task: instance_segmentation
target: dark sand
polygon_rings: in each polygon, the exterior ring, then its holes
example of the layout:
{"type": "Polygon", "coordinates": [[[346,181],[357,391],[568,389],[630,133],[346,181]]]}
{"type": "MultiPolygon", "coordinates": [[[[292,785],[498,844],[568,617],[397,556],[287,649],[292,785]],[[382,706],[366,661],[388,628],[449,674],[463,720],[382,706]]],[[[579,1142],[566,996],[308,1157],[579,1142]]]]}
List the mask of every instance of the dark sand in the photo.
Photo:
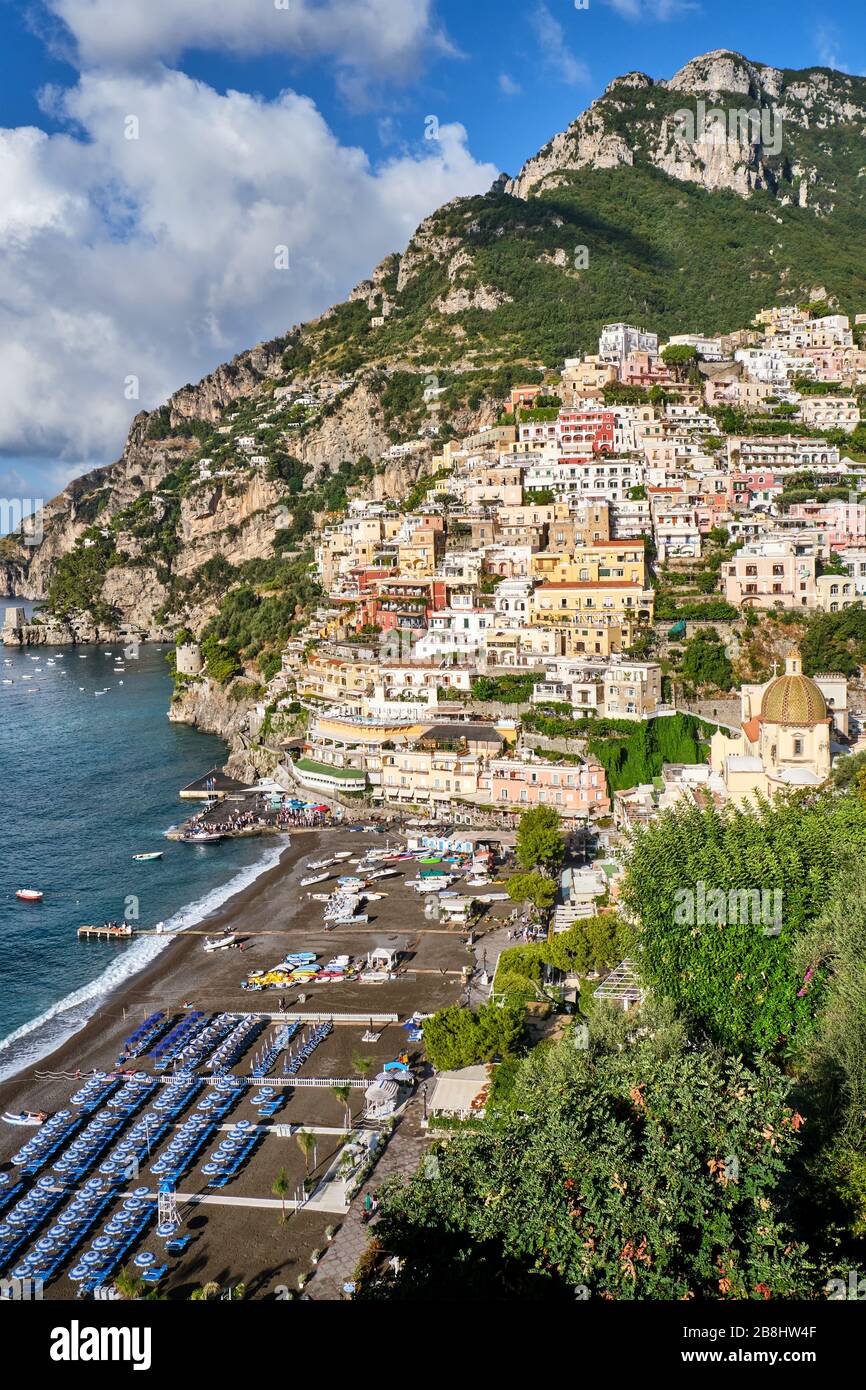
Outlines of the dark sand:
{"type": "MultiPolygon", "coordinates": [[[[124,1038],[156,1008],[178,1014],[184,1000],[207,1012],[276,1013],[281,997],[291,1010],[362,1014],[395,1012],[401,1021],[417,1009],[425,1013],[458,1001],[462,991],[461,971],[471,958],[459,930],[430,925],[424,915],[424,898],[404,886],[402,875],[372,885],[388,896],[369,905],[370,925],[323,931],[323,904],[308,899],[308,893],[327,891],[333,883],[299,888],[308,861],[344,848],[359,854],[367,847],[385,845],[385,836],[327,830],[292,833],[292,842],[276,865],[190,932],[178,935],[152,964],[117,990],[88,1024],[53,1053],[0,1085],[0,1109],[53,1111],[65,1105],[79,1083],[68,1079],[36,1078],[35,1073],[112,1068],[124,1038]],[[406,954],[396,980],[376,985],[358,981],[307,986],[305,1003],[299,1003],[297,989],[250,992],[239,988],[248,971],[276,965],[290,948],[314,951],[325,959],[340,952],[358,956],[376,945],[399,946],[406,954]],[[228,928],[246,938],[245,949],[205,954],[202,939],[228,928]]],[[[183,1228],[195,1236],[183,1257],[173,1261],[160,1292],[183,1300],[201,1282],[246,1283],[249,1296],[279,1298],[282,1285],[297,1289],[298,1274],[310,1270],[312,1252],[325,1244],[325,1227],[339,1225],[340,1215],[305,1209],[280,1225],[280,1211],[246,1206],[182,1206],[183,1228]]],[[[339,1079],[359,1076],[352,1060],[359,1055],[373,1059],[372,1075],[405,1046],[406,1031],[394,1024],[383,1028],[378,1043],[362,1043],[363,1024],[339,1025],[306,1063],[300,1075],[339,1079]]],[[[272,1199],[272,1183],[283,1167],[294,1185],[304,1180],[305,1158],[295,1138],[268,1134],[240,1174],[220,1195],[272,1199]]],[[[283,1109],[267,1123],[338,1128],[344,1125],[344,1107],[329,1089],[295,1087],[283,1109]]],[[[35,1131],[0,1125],[0,1166],[8,1170],[10,1157],[35,1131]]],[[[321,1178],[340,1146],[339,1135],[320,1134],[314,1177],[321,1178]]],[[[200,1170],[216,1139],[179,1183],[184,1195],[205,1191],[207,1180],[200,1170]]],[[[61,1273],[43,1291],[46,1298],[72,1298],[76,1287],[61,1273]]],[[[244,1097],[222,1122],[256,1118],[248,1098],[244,1097]]],[[[496,904],[481,922],[493,926],[510,904],[496,904]]],[[[142,1245],[161,1258],[162,1242],[151,1233],[142,1245]]],[[[358,1116],[363,1104],[363,1089],[352,1091],[352,1115],[358,1116]]],[[[157,1178],[144,1166],[139,1182],[155,1189],[157,1178]]],[[[150,1072],[153,1063],[146,1056],[130,1065],[150,1072]]],[[[249,1053],[232,1070],[241,1075],[249,1066],[249,1053]]],[[[415,877],[417,863],[405,860],[406,877],[415,877]]],[[[355,872],[349,863],[332,869],[333,875],[355,872]]],[[[278,1087],[283,1079],[278,1065],[269,1079],[278,1087]]]]}

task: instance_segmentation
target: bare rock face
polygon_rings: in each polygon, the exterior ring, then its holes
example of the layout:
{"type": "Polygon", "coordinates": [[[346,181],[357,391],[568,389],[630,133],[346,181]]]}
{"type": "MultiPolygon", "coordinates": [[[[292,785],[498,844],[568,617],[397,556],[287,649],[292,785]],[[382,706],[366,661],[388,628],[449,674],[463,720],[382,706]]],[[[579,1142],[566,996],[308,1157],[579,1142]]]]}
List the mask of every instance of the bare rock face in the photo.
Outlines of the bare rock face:
{"type": "Polygon", "coordinates": [[[534,191],[539,191],[546,186],[550,176],[559,174],[564,170],[578,170],[584,168],[600,169],[633,164],[634,154],[624,137],[608,128],[598,103],[594,103],[567,131],[557,134],[547,147],[524,165],[517,177],[509,182],[506,191],[519,198],[526,198],[534,191]]]}
{"type": "Polygon", "coordinates": [[[730,50],[717,50],[692,59],[669,80],[656,81],[637,71],[612,80],[602,97],[525,165],[506,187],[513,196],[523,198],[557,187],[570,172],[645,162],[678,180],[698,184],[710,191],[726,189],[748,198],[757,188],[770,191],[782,202],[828,211],[831,203],[819,197],[817,169],[792,176],[789,166],[798,164],[797,137],[802,131],[846,125],[854,128],[866,122],[866,103],[862,84],[844,74],[819,70],[787,76],[781,69],[753,62],[730,50]],[[703,120],[714,108],[724,114],[724,129],[703,120]],[[690,115],[692,131],[684,130],[690,115]],[[670,98],[679,98],[678,110],[670,98]]]}
{"type": "Polygon", "coordinates": [[[454,315],[472,309],[487,311],[492,311],[504,304],[514,302],[511,296],[490,286],[480,285],[472,289],[461,287],[453,289],[445,296],[439,298],[434,305],[438,312],[447,315],[454,315]]]}

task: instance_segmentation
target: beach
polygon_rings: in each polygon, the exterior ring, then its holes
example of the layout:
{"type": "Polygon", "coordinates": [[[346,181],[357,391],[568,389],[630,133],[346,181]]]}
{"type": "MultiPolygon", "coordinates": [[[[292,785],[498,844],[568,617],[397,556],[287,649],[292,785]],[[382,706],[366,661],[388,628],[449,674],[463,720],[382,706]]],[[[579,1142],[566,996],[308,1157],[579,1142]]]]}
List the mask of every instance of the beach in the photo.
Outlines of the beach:
{"type": "MultiPolygon", "coordinates": [[[[205,1012],[277,1013],[281,1000],[288,1010],[309,1016],[319,1011],[355,1015],[355,1023],[337,1023],[302,1071],[328,1082],[360,1077],[354,1065],[360,1052],[368,1059],[371,1076],[406,1047],[406,1031],[398,1024],[376,1025],[377,1042],[362,1042],[367,1016],[394,1013],[401,1022],[417,1009],[426,1013],[458,1001],[464,992],[463,971],[471,958],[460,930],[431,923],[424,913],[424,899],[403,884],[418,871],[416,860],[401,862],[399,875],[373,885],[385,895],[369,905],[370,923],[323,930],[323,904],[311,899],[299,880],[308,875],[307,862],[341,850],[357,856],[367,848],[384,848],[384,835],[333,829],[293,832],[277,863],[190,931],[178,934],[153,962],[110,995],[89,1022],[50,1055],[0,1084],[0,1110],[53,1112],[66,1105],[80,1083],[71,1076],[114,1067],[125,1037],[157,1009],[180,1018],[186,1003],[205,1012]],[[293,988],[250,993],[239,986],[249,971],[269,969],[290,950],[310,951],[325,960],[340,952],[359,957],[376,945],[399,949],[403,967],[394,979],[375,984],[355,980],[306,986],[304,1002],[293,988]],[[244,938],[244,948],[205,953],[203,939],[226,931],[244,938]]],[[[187,1209],[184,1229],[195,1238],[169,1275],[164,1293],[183,1299],[201,1282],[244,1283],[256,1297],[283,1297],[277,1290],[297,1287],[298,1274],[309,1270],[314,1252],[326,1243],[326,1228],[339,1225],[340,1213],[302,1207],[283,1225],[272,1187],[279,1170],[285,1168],[294,1192],[304,1184],[306,1160],[292,1135],[270,1132],[223,1195],[187,1209]]],[[[345,1105],[326,1085],[292,1089],[274,1124],[312,1129],[317,1135],[312,1179],[321,1179],[344,1142],[345,1105]]],[[[11,1155],[38,1130],[1,1125],[0,1163],[7,1172],[11,1155]]],[[[180,1179],[178,1200],[206,1192],[200,1160],[180,1179]]],[[[71,1298],[76,1293],[64,1270],[45,1288],[44,1297],[71,1298]]],[[[224,1122],[257,1119],[246,1095],[224,1122]]],[[[360,1116],[365,1091],[361,1086],[350,1093],[353,1122],[360,1116]]],[[[142,1166],[140,1181],[155,1191],[156,1182],[142,1166]]],[[[148,1057],[127,1064],[150,1071],[148,1057]]],[[[247,1056],[233,1070],[240,1076],[250,1064],[247,1056]]],[[[161,1243],[151,1236],[147,1249],[158,1249],[161,1243]]],[[[278,1088],[282,1080],[275,1070],[270,1079],[278,1088]]],[[[502,903],[489,910],[495,920],[502,903]]]]}

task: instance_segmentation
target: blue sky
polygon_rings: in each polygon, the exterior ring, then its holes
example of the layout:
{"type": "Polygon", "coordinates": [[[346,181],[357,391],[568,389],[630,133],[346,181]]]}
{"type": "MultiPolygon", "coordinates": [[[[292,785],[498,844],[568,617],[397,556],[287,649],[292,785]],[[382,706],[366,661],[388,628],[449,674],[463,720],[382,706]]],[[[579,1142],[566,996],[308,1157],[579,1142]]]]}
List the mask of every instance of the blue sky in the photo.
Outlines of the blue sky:
{"type": "Polygon", "coordinates": [[[0,0],[0,378],[0,496],[51,495],[72,475],[117,456],[131,416],[246,346],[290,327],[338,299],[390,249],[400,249],[420,218],[450,196],[484,190],[499,169],[511,172],[580,113],[614,76],[635,68],[666,78],[699,52],[726,47],[780,67],[836,66],[853,73],[866,72],[866,8],[862,0],[827,0],[820,8],[802,1],[590,0],[584,10],[568,0],[104,0],[0,0]],[[271,261],[276,244],[291,247],[292,273],[277,283],[271,261]],[[434,149],[423,137],[427,116],[437,115],[444,134],[434,149]]]}

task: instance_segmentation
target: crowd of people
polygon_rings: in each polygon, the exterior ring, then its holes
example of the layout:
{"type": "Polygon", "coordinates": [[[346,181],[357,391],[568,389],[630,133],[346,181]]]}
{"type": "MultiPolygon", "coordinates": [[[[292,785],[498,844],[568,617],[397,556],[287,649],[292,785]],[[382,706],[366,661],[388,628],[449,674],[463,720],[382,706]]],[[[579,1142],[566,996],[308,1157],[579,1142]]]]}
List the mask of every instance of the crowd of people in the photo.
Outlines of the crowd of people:
{"type": "Polygon", "coordinates": [[[186,835],[193,835],[197,832],[235,834],[257,830],[289,830],[293,828],[321,828],[331,824],[331,811],[327,809],[309,807],[301,808],[284,805],[277,809],[270,806],[265,797],[257,797],[242,809],[229,809],[225,805],[214,811],[205,811],[192,818],[186,828],[186,835]]]}

